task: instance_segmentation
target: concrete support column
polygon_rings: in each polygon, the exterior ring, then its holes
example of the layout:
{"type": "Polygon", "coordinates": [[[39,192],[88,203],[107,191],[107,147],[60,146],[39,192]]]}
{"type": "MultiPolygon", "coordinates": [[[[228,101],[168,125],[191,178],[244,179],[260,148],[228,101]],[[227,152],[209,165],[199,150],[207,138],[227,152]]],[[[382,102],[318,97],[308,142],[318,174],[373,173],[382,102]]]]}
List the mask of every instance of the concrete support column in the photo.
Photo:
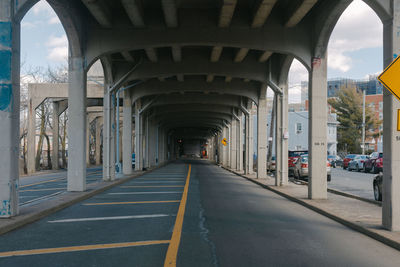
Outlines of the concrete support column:
{"type": "Polygon", "coordinates": [[[86,123],[87,127],[86,132],[86,142],[87,146],[86,151],[86,165],[89,166],[90,164],[90,117],[88,111],[86,114],[86,123]]]}
{"type": "Polygon", "coordinates": [[[313,58],[312,67],[310,72],[309,83],[309,140],[308,144],[309,148],[309,173],[308,196],[311,199],[327,199],[327,174],[326,170],[327,152],[327,92],[326,88],[327,84],[327,58],[325,54],[324,58],[313,58]]]}
{"type": "Polygon", "coordinates": [[[142,127],[143,129],[142,122],[142,117],[140,113],[141,105],[141,101],[140,99],[136,101],[135,106],[135,170],[140,171],[143,169],[143,154],[142,150],[143,146],[142,141],[142,127]]]}
{"type": "Polygon", "coordinates": [[[103,122],[103,118],[102,117],[98,117],[96,120],[96,128],[95,145],[96,143],[95,151],[95,155],[96,165],[100,165],[101,163],[101,130],[103,122]]]}
{"type": "Polygon", "coordinates": [[[288,137],[289,139],[288,132],[288,86],[284,84],[279,87],[283,90],[283,95],[277,95],[276,97],[277,99],[276,104],[273,108],[275,109],[276,119],[276,124],[277,126],[275,130],[276,142],[275,150],[276,152],[276,168],[275,185],[277,186],[288,185],[288,137]]]}
{"type": "Polygon", "coordinates": [[[123,174],[128,175],[132,174],[132,101],[130,93],[128,90],[124,90],[123,107],[123,128],[122,141],[123,161],[122,166],[123,164],[123,174]]]}
{"type": "Polygon", "coordinates": [[[284,167],[285,164],[288,165],[288,158],[285,160],[283,157],[282,148],[284,147],[281,145],[283,141],[283,133],[281,125],[282,113],[283,110],[282,105],[283,104],[282,95],[277,94],[276,97],[276,102],[274,106],[276,116],[275,123],[276,127],[275,128],[275,139],[276,137],[275,145],[276,165],[275,186],[279,186],[281,184],[282,178],[282,171],[284,167]]]}
{"type": "Polygon", "coordinates": [[[19,82],[20,72],[20,27],[19,23],[14,23],[13,18],[14,10],[13,6],[14,1],[8,0],[1,0],[0,5],[0,100],[0,162],[0,218],[7,218],[19,214],[18,203],[19,165],[19,141],[20,93],[19,82]]]}
{"type": "Polygon", "coordinates": [[[57,102],[53,102],[53,107],[52,120],[53,124],[52,135],[52,169],[54,170],[58,170],[59,168],[59,103],[57,102]]]}
{"type": "MultiPolygon", "coordinates": [[[[382,223],[384,228],[393,231],[400,231],[400,143],[400,133],[397,129],[397,114],[400,109],[400,103],[388,90],[384,89],[383,96],[383,157],[383,181],[382,192],[383,196],[382,209],[382,223]]],[[[398,33],[400,26],[400,0],[393,0],[393,21],[387,21],[384,25],[384,67],[388,66],[396,56],[400,55],[400,37],[398,33]]]]}
{"type": "Polygon", "coordinates": [[[241,111],[239,111],[239,116],[240,120],[238,121],[237,128],[237,165],[236,167],[237,171],[243,171],[243,115],[241,111]]]}
{"type": "Polygon", "coordinates": [[[27,174],[30,175],[34,173],[36,170],[35,165],[36,137],[36,103],[34,103],[32,96],[31,98],[31,93],[29,90],[29,95],[28,114],[27,121],[28,119],[27,132],[27,155],[26,153],[27,158],[26,163],[27,161],[27,174]]]}
{"type": "Polygon", "coordinates": [[[87,122],[86,113],[86,99],[87,95],[86,88],[86,72],[84,68],[84,59],[79,57],[69,57],[69,79],[68,102],[69,106],[68,131],[68,161],[67,184],[68,191],[86,191],[86,150],[87,146],[86,139],[86,126],[87,122]]]}
{"type": "Polygon", "coordinates": [[[229,167],[234,170],[237,168],[237,122],[234,118],[231,123],[231,139],[229,140],[230,148],[230,165],[229,167]]]}
{"type": "MultiPolygon", "coordinates": [[[[222,146],[222,165],[226,167],[228,166],[228,159],[229,161],[228,154],[228,148],[229,144],[225,145],[227,146],[223,145],[222,146]]],[[[222,138],[226,138],[228,141],[229,142],[228,138],[229,134],[229,130],[228,127],[224,127],[223,129],[223,133],[221,141],[224,139],[222,138]]]]}
{"type": "Polygon", "coordinates": [[[145,159],[144,163],[144,167],[147,168],[151,167],[150,166],[150,146],[149,131],[150,133],[149,124],[149,118],[148,114],[145,118],[145,132],[144,136],[145,140],[145,149],[144,147],[145,154],[144,159],[145,159]]]}
{"type": "Polygon", "coordinates": [[[267,176],[266,166],[267,152],[267,100],[266,95],[267,87],[263,85],[261,89],[257,112],[258,117],[257,122],[257,132],[258,130],[257,139],[257,178],[266,178],[267,176]]]}
{"type": "Polygon", "coordinates": [[[232,142],[232,124],[230,124],[229,126],[228,124],[227,140],[228,140],[227,149],[227,163],[226,167],[229,167],[230,169],[232,160],[231,158],[232,142]]]}
{"type": "Polygon", "coordinates": [[[104,123],[103,124],[103,181],[110,181],[115,180],[115,142],[114,138],[115,126],[115,107],[114,109],[115,102],[112,96],[109,92],[108,86],[106,86],[105,91],[103,105],[103,111],[104,115],[103,116],[104,123]]]}

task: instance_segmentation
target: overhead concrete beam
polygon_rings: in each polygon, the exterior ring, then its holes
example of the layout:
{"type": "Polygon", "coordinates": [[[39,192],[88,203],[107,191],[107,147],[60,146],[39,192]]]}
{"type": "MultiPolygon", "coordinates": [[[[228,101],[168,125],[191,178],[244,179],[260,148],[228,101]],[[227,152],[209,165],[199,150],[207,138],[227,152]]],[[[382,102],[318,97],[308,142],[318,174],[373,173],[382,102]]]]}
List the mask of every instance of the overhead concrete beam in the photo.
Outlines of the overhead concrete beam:
{"type": "Polygon", "coordinates": [[[252,21],[251,27],[256,28],[262,27],[270,14],[273,8],[277,1],[278,0],[262,0],[257,8],[252,21]]]}
{"type": "Polygon", "coordinates": [[[261,63],[265,62],[272,56],[273,52],[267,51],[266,51],[260,56],[259,61],[259,62],[263,62],[261,63]]]}
{"type": "Polygon", "coordinates": [[[249,49],[247,48],[240,48],[235,57],[234,62],[242,62],[247,55],[249,51],[249,49]]]}
{"type": "Polygon", "coordinates": [[[157,62],[158,60],[156,49],[157,48],[145,48],[145,52],[148,58],[151,62],[157,62]]]}
{"type": "Polygon", "coordinates": [[[111,16],[108,11],[109,10],[101,0],[82,0],[82,1],[88,9],[89,11],[96,20],[100,25],[107,28],[111,28],[112,27],[112,23],[111,16]]]}
{"type": "Polygon", "coordinates": [[[184,75],[182,74],[178,74],[177,76],[177,80],[180,82],[184,82],[184,75]]]}
{"type": "Polygon", "coordinates": [[[232,76],[226,76],[225,81],[226,82],[231,82],[232,80],[232,76]]]}
{"type": "Polygon", "coordinates": [[[181,47],[177,45],[173,45],[171,49],[172,49],[172,56],[174,61],[177,62],[181,61],[182,59],[182,52],[181,47]]]}
{"type": "Polygon", "coordinates": [[[292,13],[285,25],[287,27],[293,27],[297,25],[307,14],[318,1],[319,0],[303,0],[301,4],[296,8],[293,14],[292,13]]]}
{"type": "Polygon", "coordinates": [[[210,95],[199,94],[193,95],[195,94],[189,96],[185,95],[167,95],[159,98],[151,105],[154,107],[168,105],[174,105],[172,104],[178,105],[191,104],[216,105],[235,107],[240,108],[240,97],[236,96],[228,95],[214,95],[210,96],[210,95]]]}
{"type": "MultiPolygon", "coordinates": [[[[269,79],[268,75],[269,67],[265,64],[258,62],[256,59],[252,60],[246,60],[240,63],[232,63],[232,61],[228,59],[221,60],[213,63],[204,58],[198,58],[192,57],[180,62],[176,62],[169,60],[158,61],[157,63],[148,61],[144,61],[131,73],[127,82],[137,80],[146,80],[151,78],[164,77],[172,77],[179,74],[190,75],[205,75],[224,76],[222,77],[231,76],[234,78],[245,79],[254,81],[265,82],[269,79]]],[[[131,68],[132,64],[119,64],[115,69],[115,79],[117,80],[131,68]]],[[[210,76],[206,78],[210,83],[214,78],[210,76]]]]}
{"type": "Polygon", "coordinates": [[[229,84],[223,81],[215,81],[212,83],[207,82],[202,79],[186,79],[184,83],[177,81],[170,80],[162,82],[153,79],[132,88],[132,96],[133,102],[146,96],[164,95],[181,92],[197,92],[202,93],[206,91],[223,95],[231,95],[242,96],[252,100],[257,103],[258,101],[258,97],[259,83],[246,83],[238,79],[231,82],[229,84]]]}
{"type": "Polygon", "coordinates": [[[121,0],[121,2],[125,9],[132,23],[135,27],[145,27],[143,12],[143,11],[140,0],[121,0]]]}
{"type": "Polygon", "coordinates": [[[121,54],[125,60],[129,62],[133,62],[135,61],[133,57],[129,51],[122,51],[121,54]]]}
{"type": "Polygon", "coordinates": [[[210,61],[213,62],[218,62],[221,56],[223,48],[222,46],[214,46],[212,50],[211,55],[210,61]]]}
{"type": "Polygon", "coordinates": [[[223,0],[223,4],[220,13],[218,26],[221,27],[229,27],[232,20],[235,9],[237,2],[237,0],[223,0]]]}
{"type": "MultiPolygon", "coordinates": [[[[140,49],[159,47],[171,47],[175,45],[196,46],[221,47],[215,50],[222,50],[222,47],[247,48],[252,50],[267,51],[283,54],[293,55],[309,69],[313,51],[311,37],[309,33],[305,27],[287,28],[275,21],[274,23],[269,23],[260,29],[241,27],[231,27],[227,29],[215,27],[211,28],[196,26],[189,27],[140,29],[136,28],[113,29],[112,31],[90,25],[87,35],[87,48],[85,52],[88,64],[107,54],[125,51],[142,50],[140,49]]],[[[219,52],[215,51],[214,61],[219,59],[219,52]]]]}
{"type": "Polygon", "coordinates": [[[178,27],[178,23],[177,10],[176,0],[162,0],[162,6],[166,23],[167,27],[178,27]]]}
{"type": "Polygon", "coordinates": [[[231,107],[228,106],[216,105],[190,104],[185,104],[181,105],[166,105],[153,108],[152,112],[154,112],[154,114],[170,113],[179,112],[183,113],[190,112],[199,112],[197,113],[206,112],[210,112],[223,114],[228,115],[232,114],[231,113],[231,107]]]}
{"type": "Polygon", "coordinates": [[[206,81],[209,83],[213,82],[214,78],[214,75],[209,75],[211,74],[207,75],[206,81]]]}

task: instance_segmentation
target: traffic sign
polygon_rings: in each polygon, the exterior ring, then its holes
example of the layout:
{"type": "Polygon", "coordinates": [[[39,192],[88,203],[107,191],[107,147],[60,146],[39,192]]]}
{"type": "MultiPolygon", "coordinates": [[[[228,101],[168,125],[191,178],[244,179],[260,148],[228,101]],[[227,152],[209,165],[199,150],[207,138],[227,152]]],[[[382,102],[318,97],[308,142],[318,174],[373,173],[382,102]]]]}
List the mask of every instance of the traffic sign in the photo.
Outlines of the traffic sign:
{"type": "Polygon", "coordinates": [[[384,71],[383,73],[378,76],[378,80],[398,99],[400,100],[400,59],[399,61],[400,56],[398,56],[384,71]]]}
{"type": "Polygon", "coordinates": [[[221,142],[225,147],[227,144],[227,139],[225,138],[223,138],[221,142]]]}

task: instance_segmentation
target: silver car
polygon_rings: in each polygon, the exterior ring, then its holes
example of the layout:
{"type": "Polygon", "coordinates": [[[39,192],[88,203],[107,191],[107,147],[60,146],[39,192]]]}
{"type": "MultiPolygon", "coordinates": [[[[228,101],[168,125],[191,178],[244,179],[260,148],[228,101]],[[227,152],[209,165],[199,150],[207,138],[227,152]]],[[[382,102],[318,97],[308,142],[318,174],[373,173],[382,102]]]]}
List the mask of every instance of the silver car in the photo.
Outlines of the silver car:
{"type": "MultiPolygon", "coordinates": [[[[294,171],[294,175],[295,179],[302,179],[307,177],[306,181],[307,179],[308,181],[308,156],[307,154],[305,155],[301,155],[301,156],[297,161],[295,165],[294,171]]],[[[326,162],[327,177],[327,181],[331,181],[331,167],[329,161],[326,162]]]]}
{"type": "Polygon", "coordinates": [[[368,157],[367,155],[357,155],[353,160],[349,162],[348,169],[350,171],[354,170],[359,171],[360,171],[364,168],[364,164],[368,157]]]}

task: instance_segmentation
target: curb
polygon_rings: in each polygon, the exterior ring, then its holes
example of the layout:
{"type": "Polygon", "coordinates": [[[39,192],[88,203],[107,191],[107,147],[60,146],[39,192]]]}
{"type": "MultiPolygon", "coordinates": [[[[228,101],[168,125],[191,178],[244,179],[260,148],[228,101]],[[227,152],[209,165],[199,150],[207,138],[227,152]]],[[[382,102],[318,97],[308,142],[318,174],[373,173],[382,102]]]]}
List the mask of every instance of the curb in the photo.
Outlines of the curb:
{"type": "MultiPolygon", "coordinates": [[[[382,206],[382,202],[369,199],[364,198],[359,196],[341,191],[334,189],[328,188],[327,191],[334,194],[340,195],[346,197],[355,199],[366,202],[372,204],[374,204],[381,207],[382,206]]],[[[308,185],[308,182],[296,179],[293,179],[296,181],[302,183],[300,184],[308,185]]]]}
{"type": "Polygon", "coordinates": [[[235,172],[222,166],[221,167],[228,171],[237,175],[277,194],[299,204],[316,212],[337,222],[359,232],[368,236],[382,243],[398,250],[400,250],[400,243],[384,236],[376,232],[370,230],[362,226],[347,220],[339,216],[332,213],[326,211],[313,205],[301,200],[290,195],[277,190],[269,186],[255,180],[247,177],[241,174],[235,172]]]}
{"type": "MultiPolygon", "coordinates": [[[[39,220],[45,217],[70,206],[92,197],[116,186],[124,183],[151,172],[164,166],[168,164],[168,163],[157,166],[158,167],[136,174],[131,175],[125,178],[120,179],[104,186],[93,190],[88,192],[81,192],[84,194],[61,203],[44,209],[38,212],[24,215],[18,215],[4,220],[9,220],[4,226],[0,226],[0,236],[8,232],[12,231],[39,220]]],[[[2,218],[0,222],[3,220],[2,218]]]]}

